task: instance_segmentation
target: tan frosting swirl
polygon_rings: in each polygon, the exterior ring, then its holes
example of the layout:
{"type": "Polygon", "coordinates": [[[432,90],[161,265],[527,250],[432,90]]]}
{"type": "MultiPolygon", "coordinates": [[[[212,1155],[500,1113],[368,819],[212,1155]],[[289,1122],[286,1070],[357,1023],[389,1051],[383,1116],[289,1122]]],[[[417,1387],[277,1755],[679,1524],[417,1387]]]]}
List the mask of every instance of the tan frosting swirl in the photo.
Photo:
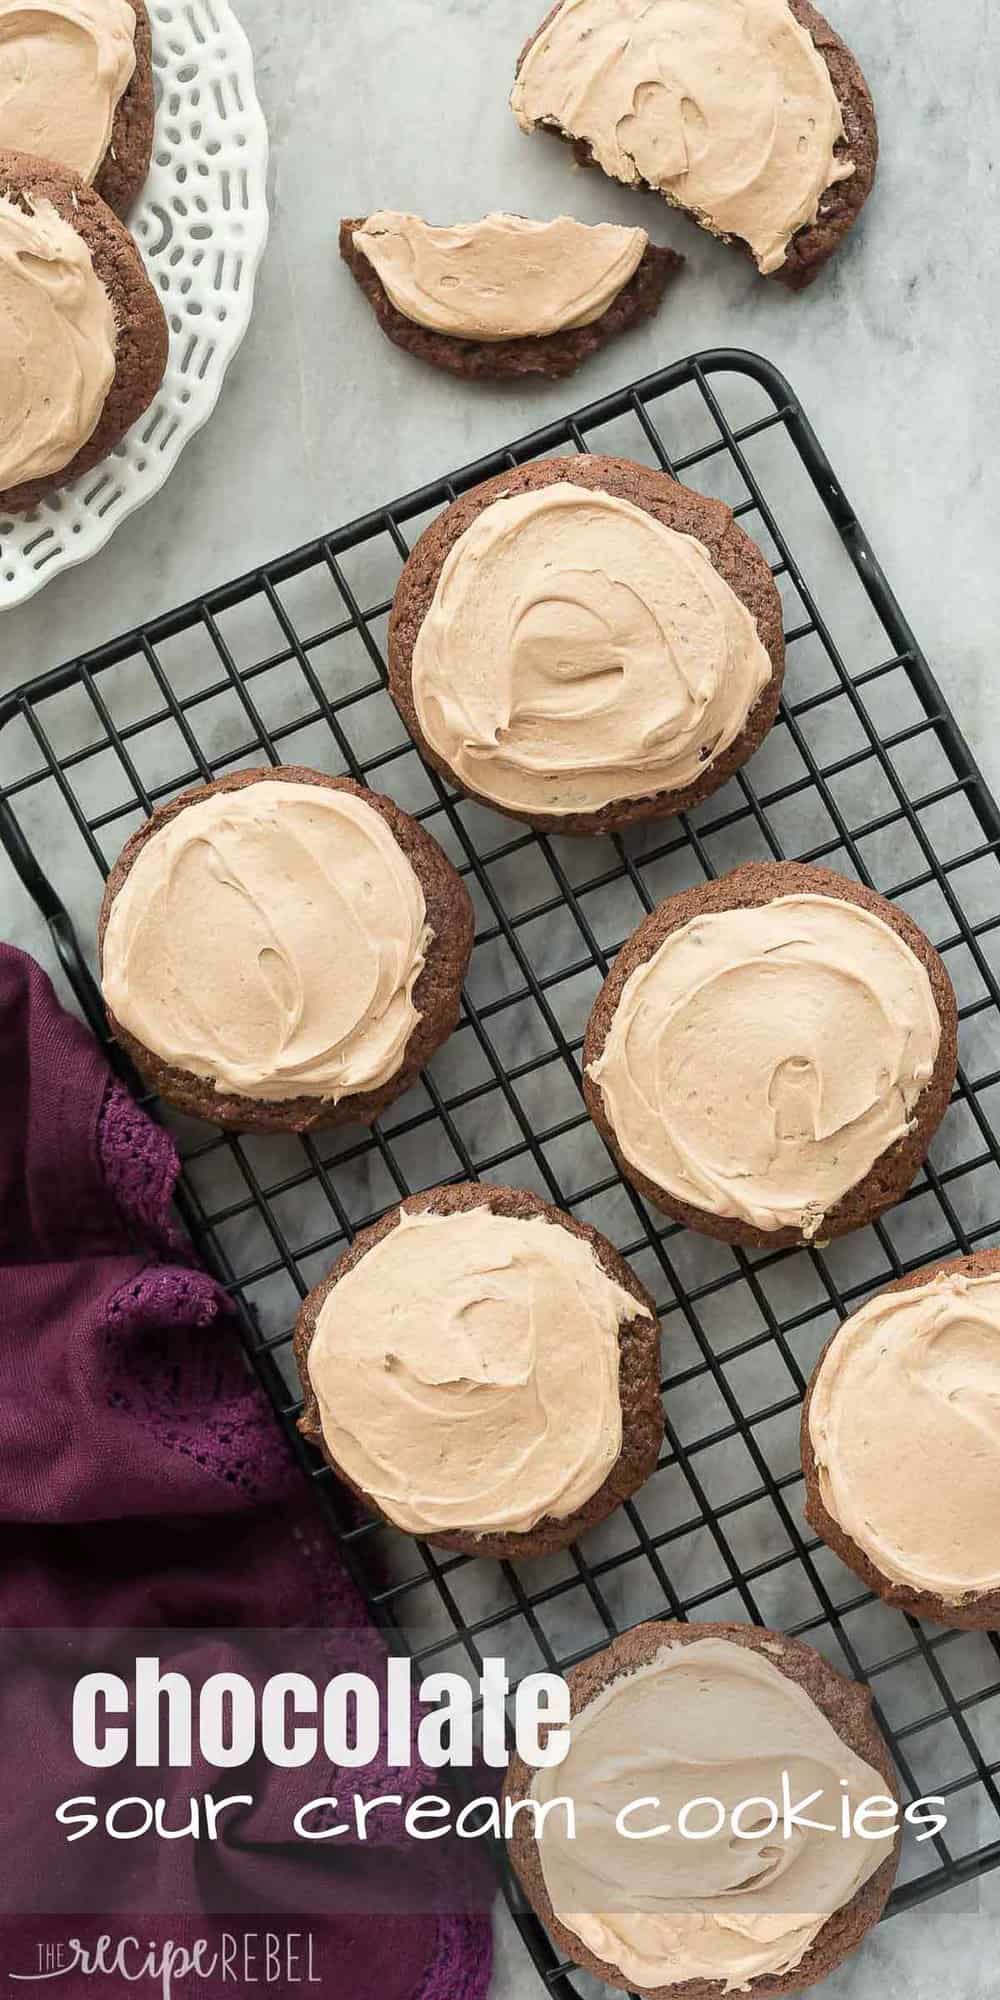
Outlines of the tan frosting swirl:
{"type": "Polygon", "coordinates": [[[598,1490],[620,1454],[622,1435],[619,1375],[619,1325],[647,1314],[634,1296],[607,1275],[587,1242],[543,1217],[507,1217],[480,1206],[446,1215],[408,1213],[333,1286],[320,1311],[307,1363],[327,1445],[338,1466],[400,1527],[415,1535],[462,1529],[484,1532],[525,1531],[546,1516],[566,1518],[598,1490]]]}
{"type": "Polygon", "coordinates": [[[503,807],[554,814],[596,810],[611,802],[685,787],[735,740],[773,670],[753,618],[714,567],[704,544],[665,525],[633,503],[599,490],[562,482],[493,500],[455,543],[446,559],[412,654],[412,693],[420,727],[428,743],[469,788],[503,807]]]}
{"type": "Polygon", "coordinates": [[[213,1081],[217,1091],[275,1102],[301,1096],[333,1100],[378,1088],[397,1072],[419,1017],[412,998],[430,940],[422,884],[382,816],[354,793],[303,783],[262,780],[239,790],[213,794],[184,808],[142,847],[112,905],[103,950],[103,992],[114,1017],[147,1048],[181,1070],[213,1081]]]}
{"type": "Polygon", "coordinates": [[[646,231],[610,224],[586,225],[565,216],[544,222],[496,212],[476,222],[436,228],[413,214],[379,210],[354,235],[354,243],[372,263],[392,303],[412,321],[446,334],[486,342],[522,337],[537,337],[587,325],[600,317],[632,277],[649,245],[646,231]]]}
{"type": "Polygon", "coordinates": [[[809,1434],[817,1465],[821,1499],[828,1512],[887,1579],[957,1604],[964,1596],[1000,1590],[998,1503],[1000,1492],[1000,1275],[972,1278],[962,1273],[941,1274],[927,1284],[871,1299],[839,1330],[820,1367],[809,1408],[809,1434]]]}
{"type": "Polygon", "coordinates": [[[56,161],[92,182],[109,148],[116,108],[135,71],[135,14],[127,0],[0,0],[0,146],[56,161]]]}
{"type": "MultiPolygon", "coordinates": [[[[885,1858],[889,1842],[841,1835],[842,1779],[852,1806],[886,1795],[885,1779],[847,1746],[805,1690],[761,1652],[715,1636],[665,1647],[653,1661],[615,1680],[573,1718],[569,1754],[559,1766],[536,1773],[530,1792],[538,1802],[570,1795],[576,1806],[576,1839],[560,1838],[562,1819],[552,1816],[537,1847],[553,1911],[598,1958],[619,1968],[630,1983],[654,1989],[694,1979],[720,1981],[728,1993],[763,1975],[788,1973],[799,1964],[828,1917],[847,1904],[885,1858]],[[782,1802],[781,1771],[785,1770],[794,1801],[819,1790],[808,1816],[838,1829],[834,1833],[802,1829],[751,1832],[770,1823],[763,1801],[782,1802]],[[680,1810],[692,1800],[718,1799],[728,1819],[717,1836],[688,1839],[676,1831],[680,1810]],[[629,1839],[616,1831],[617,1814],[635,1801],[643,1802],[624,1822],[635,1831],[669,1825],[670,1833],[629,1839]],[[759,1809],[740,1818],[746,1837],[731,1837],[728,1815],[745,1800],[759,1809]]],[[[702,1806],[687,1822],[694,1830],[710,1828],[716,1815],[702,1806]]]]}
{"type": "Polygon", "coordinates": [[[96,429],[115,374],[116,325],[110,299],[94,270],[89,247],[48,201],[38,200],[29,212],[0,194],[0,490],[57,473],[67,466],[96,429]]]}
{"type": "Polygon", "coordinates": [[[823,191],[855,170],[833,150],[844,135],[841,111],[826,64],[784,0],[567,0],[529,48],[510,101],[523,130],[549,123],[588,146],[604,171],[627,184],[647,184],[691,211],[712,230],[747,242],[762,273],[780,268],[795,231],[815,221],[823,191]]]}
{"type": "Polygon", "coordinates": [[[940,1019],[927,973],[906,942],[881,919],[853,903],[822,895],[796,894],[759,906],[702,914],[673,932],[626,980],[602,1052],[588,1072],[600,1084],[607,1116],[626,1160],[677,1199],[715,1215],[734,1217],[762,1231],[794,1227],[812,1239],[828,1211],[865,1177],[881,1154],[909,1131],[916,1102],[933,1074],[940,1040],[940,1019]]]}

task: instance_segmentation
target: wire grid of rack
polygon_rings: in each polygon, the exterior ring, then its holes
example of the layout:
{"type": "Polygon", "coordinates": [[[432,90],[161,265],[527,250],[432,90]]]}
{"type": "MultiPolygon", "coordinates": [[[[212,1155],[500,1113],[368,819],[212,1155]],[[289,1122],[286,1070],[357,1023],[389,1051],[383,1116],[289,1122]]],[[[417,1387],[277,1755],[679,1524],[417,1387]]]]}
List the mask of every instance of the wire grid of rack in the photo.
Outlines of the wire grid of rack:
{"type": "MultiPolygon", "coordinates": [[[[155,804],[187,785],[244,765],[298,761],[347,772],[389,791],[435,833],[470,883],[478,935],[458,1030],[419,1084],[369,1132],[356,1127],[303,1139],[237,1138],[174,1118],[185,1162],[179,1204],[200,1251],[234,1296],[246,1347],[376,1617],[421,1665],[478,1671],[483,1653],[504,1652],[514,1672],[565,1668],[643,1616],[751,1619],[803,1635],[871,1688],[907,1794],[943,1793],[950,1813],[945,1834],[907,1854],[893,1909],[969,1881],[1000,1860],[1000,1644],[995,1636],[925,1629],[872,1599],[803,1525],[797,1441],[799,1400],[816,1355],[834,1325],[877,1285],[932,1259],[1000,1241],[1000,816],[832,469],[787,382],[760,357],[718,350],[682,362],[205,596],[24,687],[0,706],[0,840],[46,921],[85,1015],[105,1035],[91,944],[103,877],[128,833],[155,804]],[[695,814],[596,841],[539,837],[458,797],[424,768],[385,694],[384,634],[394,583],[416,532],[462,489],[528,459],[583,449],[640,458],[727,500],[769,555],[785,602],[788,671],[780,722],[748,768],[695,814]],[[758,856],[826,862],[900,900],[932,936],[950,969],[960,1000],[962,1065],[953,1102],[917,1185],[880,1224],[825,1249],[747,1255],[690,1235],[652,1213],[618,1176],[583,1110],[578,1071],[585,1016],[619,943],[663,895],[758,856]],[[408,1191],[466,1176],[521,1183],[606,1230],[656,1295],[663,1316],[666,1443],[658,1473],[633,1501],[566,1555],[511,1567],[440,1554],[357,1515],[294,1428],[300,1405],[289,1340],[298,1301],[353,1234],[408,1191]]],[[[541,1975],[559,2000],[589,1991],[508,1881],[514,1915],[541,1975]]]]}

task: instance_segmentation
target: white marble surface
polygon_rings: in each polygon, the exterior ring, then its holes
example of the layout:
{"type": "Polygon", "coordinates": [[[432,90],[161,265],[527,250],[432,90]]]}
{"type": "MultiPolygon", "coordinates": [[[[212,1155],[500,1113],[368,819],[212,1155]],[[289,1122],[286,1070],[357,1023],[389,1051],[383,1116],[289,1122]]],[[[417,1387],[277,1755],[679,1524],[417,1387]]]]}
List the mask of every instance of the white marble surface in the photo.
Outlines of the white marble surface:
{"type": "MultiPolygon", "coordinates": [[[[813,419],[988,775],[1000,787],[996,678],[996,523],[1000,498],[1000,403],[996,397],[997,229],[995,178],[1000,130],[1000,19],[990,0],[911,0],[905,12],[865,0],[831,0],[837,24],[858,52],[875,91],[884,148],[878,187],[859,232],[812,293],[798,300],[756,280],[749,266],[647,199],[631,198],[596,176],[572,172],[564,149],[517,132],[504,101],[515,53],[537,17],[530,0],[304,0],[293,9],[241,0],[272,138],[273,227],[252,328],[210,427],[188,449],[165,491],[88,566],[57,581],[0,630],[0,691],[130,624],[699,346],[757,347],[787,372],[813,419]],[[416,365],[383,341],[335,253],[336,219],[380,205],[412,206],[443,222],[502,205],[545,216],[565,208],[585,219],[638,219],[689,254],[689,269],[657,320],[599,357],[568,387],[465,389],[416,365]]],[[[995,1990],[996,1881],[982,1891],[887,1924],[827,1989],[842,2000],[874,1994],[983,1996],[995,1990]]],[[[510,1927],[502,1920],[495,2000],[528,2000],[541,1990],[510,1927]]],[[[51,959],[39,922],[0,869],[0,932],[51,959]]]]}

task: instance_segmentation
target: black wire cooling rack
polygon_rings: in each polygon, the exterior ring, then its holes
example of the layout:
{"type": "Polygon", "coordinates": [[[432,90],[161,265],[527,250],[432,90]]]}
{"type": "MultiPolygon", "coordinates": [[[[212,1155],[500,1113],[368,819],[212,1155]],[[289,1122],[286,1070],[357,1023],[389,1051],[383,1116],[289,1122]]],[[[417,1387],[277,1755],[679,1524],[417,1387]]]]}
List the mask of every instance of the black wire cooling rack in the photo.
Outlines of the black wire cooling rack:
{"type": "MultiPolygon", "coordinates": [[[[483,1652],[505,1653],[513,1672],[565,1668],[644,1616],[746,1618],[801,1634],[871,1687],[906,1793],[943,1793],[949,1817],[944,1835],[907,1853],[894,1909],[973,1879],[1000,1860],[1000,1644],[995,1636],[926,1629],[870,1597],[803,1525],[797,1436],[801,1392],[830,1328],[874,1287],[929,1260],[1000,1240],[1000,816],[827,459],[786,381],[754,355],[715,351],[679,363],[29,683],[0,706],[0,840],[45,920],[84,1014],[104,1037],[92,942],[103,880],[125,838],[157,802],[201,778],[268,760],[313,763],[381,786],[430,827],[466,876],[477,908],[477,940],[459,1028],[420,1082],[370,1133],[358,1127],[303,1139],[232,1137],[174,1118],[185,1160],[180,1206],[200,1251],[234,1296],[247,1349],[379,1622],[424,1665],[478,1671],[483,1652]],[[780,721],[746,770],[697,812],[613,838],[575,840],[537,836],[452,794],[419,760],[385,694],[384,633],[393,589],[413,535],[460,491],[528,458],[590,450],[640,458],[727,500],[771,558],[785,604],[788,669],[780,721]],[[824,861],[903,903],[938,944],[959,993],[962,1065],[953,1102],[916,1187],[882,1222],[824,1250],[746,1255],[657,1219],[619,1178],[581,1105],[578,1070],[585,1017],[619,943],[662,896],[757,856],[824,861]],[[565,1555],[511,1567],[437,1553],[344,1509],[340,1487],[294,1431],[300,1404],[289,1339],[299,1300],[354,1233],[406,1193],[437,1181],[477,1176],[525,1185],[606,1230],[657,1297],[663,1317],[666,1442],[658,1472],[637,1497],[565,1555]]],[[[519,1930],[552,1994],[570,2000],[585,1988],[508,1883],[519,1930]]]]}

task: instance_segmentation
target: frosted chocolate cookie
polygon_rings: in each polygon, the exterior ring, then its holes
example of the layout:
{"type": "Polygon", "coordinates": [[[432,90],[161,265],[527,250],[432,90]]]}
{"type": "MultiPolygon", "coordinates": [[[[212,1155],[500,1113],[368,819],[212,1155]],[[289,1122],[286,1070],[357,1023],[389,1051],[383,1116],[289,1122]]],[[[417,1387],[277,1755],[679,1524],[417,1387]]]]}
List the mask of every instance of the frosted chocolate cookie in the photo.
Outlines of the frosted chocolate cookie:
{"type": "Polygon", "coordinates": [[[144,0],[0,0],[0,149],[23,152],[55,164],[90,183],[116,213],[124,217],[145,180],[151,156],[154,110],[150,23],[144,0]]]}
{"type": "Polygon", "coordinates": [[[96,192],[73,175],[22,154],[0,153],[0,514],[28,510],[46,495],[104,460],[148,406],[163,379],[169,338],[164,314],[132,237],[96,192]]]}
{"type": "Polygon", "coordinates": [[[867,1224],[902,1195],[913,1179],[951,1096],[957,1061],[955,996],[940,958],[913,921],[875,892],[827,870],[796,863],[752,864],[660,904],[623,946],[591,1014],[584,1046],[584,1090],[590,1113],[627,1177],[648,1198],[685,1225],[733,1243],[777,1248],[825,1240],[867,1224]]]}
{"type": "Polygon", "coordinates": [[[881,1596],[911,1615],[959,1628],[1000,1628],[1000,1542],[997,1531],[1000,1484],[1000,1250],[985,1250],[955,1261],[937,1263],[896,1282],[867,1301],[835,1334],[818,1362],[803,1406],[802,1449],[807,1519],[839,1557],[881,1596]]]}
{"type": "Polygon", "coordinates": [[[807,286],[846,236],[872,190],[879,143],[871,95],[856,59],[809,0],[629,0],[560,0],[521,52],[510,105],[523,131],[549,128],[573,143],[578,158],[628,185],[652,189],[715,235],[742,244],[761,271],[796,291],[807,286]]]}
{"type": "Polygon", "coordinates": [[[379,211],[369,217],[341,222],[340,251],[373,309],[384,333],[398,346],[433,365],[468,378],[565,377],[615,336],[656,313],[670,279],[684,262],[673,250],[651,244],[645,230],[608,224],[586,225],[565,216],[544,222],[497,212],[475,222],[436,227],[409,213],[379,211]]]}
{"type": "Polygon", "coordinates": [[[620,458],[584,456],[536,461],[480,484],[452,504],[420,537],[399,579],[389,630],[389,689],[426,761],[469,796],[539,828],[573,834],[604,831],[687,809],[710,795],[747,760],[774,722],[785,665],[781,602],[768,562],[722,502],[699,495],[656,470],[620,458]]]}
{"type": "Polygon", "coordinates": [[[555,1805],[538,1840],[529,1813],[518,1812],[508,1850],[517,1875],[561,1953],[602,1981],[659,2000],[717,2000],[734,1991],[760,1997],[799,1992],[827,1976],[855,1948],[882,1911],[896,1871],[900,1839],[890,1809],[898,1800],[891,1759],[872,1718],[869,1690],[843,1677],[809,1646],[771,1630],[743,1625],[652,1622],[634,1628],[570,1672],[570,1751],[558,1766],[533,1772],[515,1756],[503,1788],[507,1801],[575,1801],[576,1838],[567,1839],[565,1809],[555,1805]],[[785,1839],[781,1819],[783,1771],[793,1799],[811,1798],[810,1817],[837,1830],[804,1829],[785,1839]],[[884,1803],[878,1840],[857,1832],[855,1815],[869,1798],[884,1803]],[[631,1836],[617,1831],[620,1813],[631,1836]]]}
{"type": "Polygon", "coordinates": [[[474,932],[471,907],[465,887],[435,840],[390,800],[348,779],[291,766],[241,772],[182,794],[160,808],[128,842],[108,882],[100,919],[101,978],[111,1026],[148,1084],[178,1108],[234,1130],[302,1131],[342,1123],[371,1122],[409,1086],[455,1025],[474,932]]]}
{"type": "Polygon", "coordinates": [[[446,1548],[505,1559],[543,1554],[565,1546],[635,1492],[655,1468],[663,1434],[658,1325],[653,1302],[605,1237],[523,1190],[467,1184],[433,1189],[409,1199],[361,1234],[302,1306],[294,1346],[306,1398],[300,1429],[321,1448],[337,1475],[375,1511],[404,1531],[446,1548]]]}

